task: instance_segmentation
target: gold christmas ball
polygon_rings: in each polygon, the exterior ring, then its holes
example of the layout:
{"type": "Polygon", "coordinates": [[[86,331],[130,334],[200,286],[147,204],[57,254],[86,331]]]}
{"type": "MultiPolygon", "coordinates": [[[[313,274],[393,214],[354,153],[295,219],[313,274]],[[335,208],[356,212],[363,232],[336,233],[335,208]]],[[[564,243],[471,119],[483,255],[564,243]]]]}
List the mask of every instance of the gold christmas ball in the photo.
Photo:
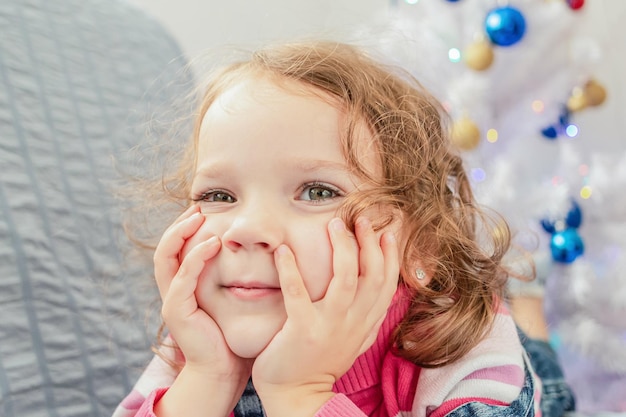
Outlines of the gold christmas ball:
{"type": "Polygon", "coordinates": [[[488,69],[492,65],[494,58],[494,53],[491,44],[485,41],[478,41],[469,45],[464,52],[464,59],[467,66],[472,69],[478,71],[482,71],[488,69]]]}
{"type": "Polygon", "coordinates": [[[588,104],[586,96],[581,88],[575,88],[573,91],[566,104],[567,108],[570,112],[577,112],[582,110],[586,108],[588,104]]]}
{"type": "Polygon", "coordinates": [[[602,104],[606,100],[607,92],[603,85],[595,80],[591,79],[585,85],[583,89],[584,94],[586,101],[589,106],[598,106],[602,104]]]}
{"type": "Polygon", "coordinates": [[[453,123],[451,135],[451,138],[454,144],[461,149],[467,151],[475,149],[478,145],[480,141],[480,131],[477,125],[468,117],[464,116],[453,123]]]}

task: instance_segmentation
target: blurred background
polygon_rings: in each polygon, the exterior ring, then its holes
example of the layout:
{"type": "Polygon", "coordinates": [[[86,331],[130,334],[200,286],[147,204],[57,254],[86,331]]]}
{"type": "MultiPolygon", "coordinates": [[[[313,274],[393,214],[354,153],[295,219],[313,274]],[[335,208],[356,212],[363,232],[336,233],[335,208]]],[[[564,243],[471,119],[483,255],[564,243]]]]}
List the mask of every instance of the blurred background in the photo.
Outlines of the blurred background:
{"type": "Polygon", "coordinates": [[[233,47],[251,49],[266,42],[308,37],[344,40],[370,48],[386,60],[405,67],[442,101],[452,116],[453,139],[463,151],[478,199],[503,213],[519,233],[518,242],[534,252],[539,279],[546,285],[546,309],[552,328],[552,342],[564,364],[566,375],[575,389],[581,412],[626,411],[626,166],[626,2],[617,0],[371,0],[265,1],[130,0],[163,24],[176,38],[199,79],[215,50],[233,47]]]}

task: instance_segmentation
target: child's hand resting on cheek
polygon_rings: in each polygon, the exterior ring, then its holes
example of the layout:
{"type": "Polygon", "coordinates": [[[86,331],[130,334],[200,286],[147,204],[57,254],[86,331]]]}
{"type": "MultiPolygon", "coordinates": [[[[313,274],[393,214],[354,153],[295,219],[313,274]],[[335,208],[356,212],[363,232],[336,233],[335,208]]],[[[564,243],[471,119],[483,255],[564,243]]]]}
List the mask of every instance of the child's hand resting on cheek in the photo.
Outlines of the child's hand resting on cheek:
{"type": "Polygon", "coordinates": [[[276,250],[275,257],[288,318],[284,326],[255,361],[252,374],[254,384],[268,415],[311,416],[333,396],[332,388],[334,383],[351,367],[358,356],[369,348],[375,339],[397,287],[399,275],[399,256],[395,238],[390,231],[380,236],[374,232],[369,221],[362,217],[356,223],[356,240],[340,219],[332,219],[328,228],[333,250],[333,277],[325,295],[321,300],[312,302],[297,267],[294,253],[284,244],[276,250]]]}
{"type": "MultiPolygon", "coordinates": [[[[240,396],[250,376],[252,360],[239,358],[231,352],[218,325],[206,312],[199,308],[195,293],[199,277],[207,262],[218,254],[221,247],[220,240],[215,236],[196,246],[180,261],[180,254],[187,240],[197,232],[205,218],[199,211],[198,206],[192,206],[175,221],[164,233],[154,253],[155,277],[163,301],[162,312],[163,319],[173,339],[185,357],[185,363],[181,374],[165,396],[186,395],[195,399],[194,391],[207,389],[212,386],[218,387],[223,396],[205,397],[212,400],[220,399],[220,405],[214,403],[210,404],[227,413],[233,408],[240,396]]],[[[180,413],[180,408],[168,410],[165,398],[158,405],[162,415],[170,415],[170,412],[180,413]]]]}

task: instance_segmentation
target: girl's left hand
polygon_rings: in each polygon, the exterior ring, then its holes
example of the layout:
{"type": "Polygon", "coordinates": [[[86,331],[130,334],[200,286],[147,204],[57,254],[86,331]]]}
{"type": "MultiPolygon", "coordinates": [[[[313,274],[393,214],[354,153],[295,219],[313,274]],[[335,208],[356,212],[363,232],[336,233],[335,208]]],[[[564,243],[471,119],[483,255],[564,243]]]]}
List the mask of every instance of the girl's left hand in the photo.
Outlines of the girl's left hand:
{"type": "Polygon", "coordinates": [[[392,232],[386,232],[379,238],[365,217],[357,219],[355,227],[356,240],[340,219],[333,219],[329,225],[329,233],[333,251],[333,276],[325,295],[320,301],[312,302],[297,267],[293,252],[284,244],[275,251],[275,261],[279,276],[287,317],[285,324],[255,361],[252,372],[253,381],[268,416],[313,416],[334,394],[332,390],[333,385],[353,364],[357,357],[368,349],[374,342],[397,287],[399,276],[399,256],[396,240],[392,232]]]}

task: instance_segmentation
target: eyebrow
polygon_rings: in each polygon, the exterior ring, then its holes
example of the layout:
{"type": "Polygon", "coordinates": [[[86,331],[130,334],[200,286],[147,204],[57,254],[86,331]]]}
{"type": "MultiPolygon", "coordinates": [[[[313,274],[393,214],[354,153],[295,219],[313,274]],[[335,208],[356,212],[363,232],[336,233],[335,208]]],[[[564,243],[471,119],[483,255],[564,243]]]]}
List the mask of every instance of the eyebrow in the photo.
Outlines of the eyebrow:
{"type": "MultiPolygon", "coordinates": [[[[285,163],[292,169],[297,170],[307,173],[309,173],[321,170],[331,170],[344,174],[350,174],[350,169],[346,163],[340,163],[333,161],[308,159],[306,158],[294,158],[285,163]]],[[[199,168],[194,175],[194,178],[200,177],[209,178],[222,178],[227,176],[229,164],[217,162],[199,168]]]]}
{"type": "Polygon", "coordinates": [[[320,160],[313,160],[302,158],[296,158],[289,161],[293,168],[301,170],[305,172],[310,172],[322,169],[331,169],[336,171],[349,172],[348,165],[345,163],[340,163],[332,161],[320,160]]]}

